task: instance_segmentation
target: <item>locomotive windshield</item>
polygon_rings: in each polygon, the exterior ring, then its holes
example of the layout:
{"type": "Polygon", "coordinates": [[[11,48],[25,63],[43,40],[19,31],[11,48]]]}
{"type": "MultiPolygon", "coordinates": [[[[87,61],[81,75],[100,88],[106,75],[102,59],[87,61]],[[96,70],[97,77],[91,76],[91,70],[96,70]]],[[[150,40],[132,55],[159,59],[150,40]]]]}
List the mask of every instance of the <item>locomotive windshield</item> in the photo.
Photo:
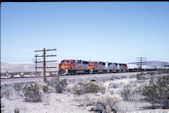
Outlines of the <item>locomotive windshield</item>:
{"type": "Polygon", "coordinates": [[[70,64],[73,62],[71,61],[63,61],[60,63],[70,64]]]}
{"type": "Polygon", "coordinates": [[[94,62],[89,62],[89,64],[96,65],[96,63],[94,62]]]}
{"type": "Polygon", "coordinates": [[[111,66],[112,64],[113,63],[108,63],[108,66],[111,66]]]}

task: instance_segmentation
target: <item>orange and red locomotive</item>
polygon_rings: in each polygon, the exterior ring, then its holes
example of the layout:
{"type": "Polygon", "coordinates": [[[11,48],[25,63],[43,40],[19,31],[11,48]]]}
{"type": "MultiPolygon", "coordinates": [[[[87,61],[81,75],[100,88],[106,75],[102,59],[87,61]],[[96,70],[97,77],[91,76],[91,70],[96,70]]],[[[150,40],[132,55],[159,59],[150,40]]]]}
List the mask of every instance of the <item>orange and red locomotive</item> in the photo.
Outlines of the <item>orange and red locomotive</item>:
{"type": "Polygon", "coordinates": [[[69,60],[62,60],[60,64],[59,65],[59,75],[67,75],[84,74],[89,74],[98,73],[115,72],[120,72],[127,71],[128,69],[127,64],[112,63],[110,62],[107,63],[99,61],[100,62],[96,61],[91,61],[79,60],[75,60],[71,59],[73,60],[67,59],[69,60]]]}

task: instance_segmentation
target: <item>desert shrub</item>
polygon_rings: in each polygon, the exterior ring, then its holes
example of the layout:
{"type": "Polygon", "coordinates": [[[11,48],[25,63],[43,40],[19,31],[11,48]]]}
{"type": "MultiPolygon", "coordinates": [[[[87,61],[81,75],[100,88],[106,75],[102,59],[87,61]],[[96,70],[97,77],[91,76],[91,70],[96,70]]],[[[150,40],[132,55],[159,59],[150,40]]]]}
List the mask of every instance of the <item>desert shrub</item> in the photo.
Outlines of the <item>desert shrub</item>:
{"type": "Polygon", "coordinates": [[[112,75],[111,80],[120,79],[120,75],[119,77],[117,76],[113,76],[112,75]]]}
{"type": "Polygon", "coordinates": [[[14,89],[12,84],[5,84],[1,85],[2,90],[1,88],[1,97],[6,97],[8,99],[12,99],[16,97],[16,91],[14,89]]]}
{"type": "Polygon", "coordinates": [[[156,79],[158,80],[156,80],[152,78],[149,83],[150,83],[149,85],[144,88],[142,93],[146,100],[151,102],[154,107],[156,103],[157,104],[162,108],[167,109],[169,108],[169,75],[167,76],[162,76],[162,77],[160,76],[156,79]]]}
{"type": "Polygon", "coordinates": [[[90,93],[82,95],[77,98],[76,97],[77,101],[81,104],[78,106],[84,106],[84,107],[88,106],[92,106],[95,105],[97,98],[97,96],[91,93],[89,94],[90,93]]]}
{"type": "Polygon", "coordinates": [[[19,109],[17,108],[15,108],[14,113],[19,113],[19,109]]]}
{"type": "Polygon", "coordinates": [[[127,78],[127,76],[123,76],[125,75],[121,76],[121,78],[127,78]]]}
{"type": "Polygon", "coordinates": [[[91,109],[91,111],[93,111],[99,113],[117,113],[117,108],[116,104],[118,103],[118,99],[116,97],[112,97],[112,96],[107,95],[105,96],[104,96],[98,99],[95,104],[91,109]]]}
{"type": "Polygon", "coordinates": [[[61,83],[60,85],[59,83],[55,85],[55,89],[57,93],[62,93],[62,88],[61,83]]]}
{"type": "Polygon", "coordinates": [[[100,87],[97,83],[89,82],[85,83],[83,82],[79,82],[78,84],[73,87],[73,92],[75,95],[79,95],[87,93],[96,93],[100,91],[101,92],[103,90],[105,90],[104,87],[100,87]]]}
{"type": "Polygon", "coordinates": [[[129,85],[125,85],[127,86],[124,86],[123,90],[120,92],[122,97],[123,97],[124,100],[130,100],[130,99],[132,95],[131,87],[129,85]]]}
{"type": "Polygon", "coordinates": [[[52,79],[47,82],[48,85],[54,87],[56,92],[58,93],[62,93],[65,89],[65,88],[68,84],[66,79],[61,80],[60,81],[58,77],[56,77],[52,79]]]}
{"type": "Polygon", "coordinates": [[[125,85],[121,91],[120,92],[121,95],[124,100],[129,101],[136,101],[141,99],[142,98],[141,94],[142,88],[142,86],[137,86],[137,83],[135,82],[130,82],[129,84],[125,85]]]}
{"type": "Polygon", "coordinates": [[[26,84],[23,89],[24,97],[26,102],[41,102],[41,99],[42,95],[41,94],[39,85],[36,83],[32,83],[30,84],[26,84]]]}
{"type": "Polygon", "coordinates": [[[50,86],[55,87],[55,85],[59,82],[59,78],[57,77],[53,78],[52,79],[47,81],[47,84],[50,86]]]}
{"type": "Polygon", "coordinates": [[[55,89],[57,93],[62,93],[65,89],[65,88],[68,84],[66,79],[62,79],[64,80],[58,80],[60,81],[56,82],[55,89]]]}
{"type": "Polygon", "coordinates": [[[149,71],[151,72],[147,72],[147,74],[154,75],[156,75],[156,72],[154,71],[149,71]]]}
{"type": "Polygon", "coordinates": [[[168,74],[169,72],[169,70],[161,70],[157,71],[157,74],[168,74]]]}
{"type": "Polygon", "coordinates": [[[11,88],[8,86],[10,85],[4,84],[2,85],[1,86],[1,91],[0,89],[1,93],[1,97],[5,97],[8,98],[10,94],[11,88]]]}
{"type": "Polygon", "coordinates": [[[116,88],[120,85],[117,83],[110,83],[108,89],[115,88],[116,88]]]}
{"type": "Polygon", "coordinates": [[[135,75],[130,75],[129,78],[135,78],[137,76],[135,75]]]}
{"type": "Polygon", "coordinates": [[[22,91],[23,83],[14,83],[13,86],[14,88],[18,93],[21,89],[22,91]]]}
{"type": "Polygon", "coordinates": [[[42,86],[42,88],[44,93],[48,93],[49,89],[48,85],[46,85],[42,86]]]}
{"type": "Polygon", "coordinates": [[[144,80],[149,79],[148,75],[144,74],[136,74],[137,81],[138,80],[144,80]]]}

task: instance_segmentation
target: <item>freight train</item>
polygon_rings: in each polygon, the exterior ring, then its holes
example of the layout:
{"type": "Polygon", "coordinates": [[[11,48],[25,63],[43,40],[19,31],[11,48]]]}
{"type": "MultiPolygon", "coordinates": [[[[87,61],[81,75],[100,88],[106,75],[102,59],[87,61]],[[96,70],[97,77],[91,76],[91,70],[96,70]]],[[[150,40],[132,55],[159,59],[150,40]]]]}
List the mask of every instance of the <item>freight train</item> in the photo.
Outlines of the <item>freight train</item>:
{"type": "Polygon", "coordinates": [[[60,64],[59,65],[59,73],[57,74],[62,75],[68,75],[85,74],[89,74],[102,73],[106,73],[121,72],[125,72],[129,71],[127,64],[121,63],[104,62],[98,61],[93,61],[77,60],[69,59],[67,60],[62,60],[60,64]]]}

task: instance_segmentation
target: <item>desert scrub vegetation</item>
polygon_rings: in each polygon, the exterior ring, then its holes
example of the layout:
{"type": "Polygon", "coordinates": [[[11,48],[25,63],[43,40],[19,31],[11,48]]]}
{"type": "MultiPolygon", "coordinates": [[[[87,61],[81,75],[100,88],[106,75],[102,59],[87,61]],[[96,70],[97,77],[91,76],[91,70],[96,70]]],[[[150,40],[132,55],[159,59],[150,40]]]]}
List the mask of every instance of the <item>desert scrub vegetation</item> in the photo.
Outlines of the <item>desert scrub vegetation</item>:
{"type": "Polygon", "coordinates": [[[120,92],[122,97],[123,97],[123,99],[128,101],[128,99],[129,101],[132,95],[131,88],[129,85],[125,85],[127,86],[124,86],[123,90],[120,92]]]}
{"type": "Polygon", "coordinates": [[[148,72],[147,73],[147,74],[154,75],[156,75],[157,72],[155,71],[150,71],[148,72]]]}
{"type": "Polygon", "coordinates": [[[68,84],[66,79],[62,79],[64,80],[60,80],[56,83],[55,88],[55,89],[57,93],[61,93],[66,90],[65,89],[65,88],[68,84]]]}
{"type": "Polygon", "coordinates": [[[49,89],[48,85],[44,85],[43,84],[42,89],[44,93],[49,93],[49,89]]]}
{"type": "Polygon", "coordinates": [[[12,84],[2,84],[1,87],[1,97],[4,97],[8,99],[13,99],[18,98],[18,94],[16,90],[14,88],[12,84]]]}
{"type": "Polygon", "coordinates": [[[7,85],[9,84],[4,84],[2,85],[1,86],[1,91],[0,89],[1,93],[1,98],[4,97],[9,98],[11,90],[13,89],[11,89],[12,85],[11,84],[7,85]]]}
{"type": "Polygon", "coordinates": [[[25,83],[14,83],[13,86],[14,88],[18,93],[21,89],[22,91],[23,84],[25,83]]]}
{"type": "Polygon", "coordinates": [[[68,83],[66,79],[61,80],[57,77],[55,77],[55,78],[47,82],[48,85],[55,88],[55,91],[58,93],[63,93],[61,92],[65,91],[66,86],[67,88],[68,83]]]}
{"type": "Polygon", "coordinates": [[[118,76],[113,76],[109,79],[111,80],[120,79],[122,77],[118,76]]]}
{"type": "Polygon", "coordinates": [[[111,94],[107,94],[103,96],[102,97],[97,99],[97,100],[93,106],[90,111],[93,111],[97,113],[117,113],[118,109],[117,105],[116,105],[118,102],[119,101],[117,97],[113,96],[109,95],[111,94]]]}
{"type": "Polygon", "coordinates": [[[157,71],[157,74],[169,74],[169,69],[167,70],[161,70],[157,71]]]}
{"type": "Polygon", "coordinates": [[[151,78],[150,82],[149,80],[149,85],[144,88],[142,93],[145,98],[145,100],[146,100],[152,103],[152,107],[155,108],[157,106],[158,106],[164,109],[168,109],[169,107],[169,75],[165,76],[158,76],[157,79],[151,78]]]}
{"type": "Polygon", "coordinates": [[[97,84],[97,82],[80,82],[76,84],[73,88],[73,93],[76,95],[80,95],[88,93],[96,93],[100,92],[104,93],[105,88],[100,86],[100,85],[97,84]]]}
{"type": "Polygon", "coordinates": [[[59,77],[54,77],[56,78],[52,78],[52,79],[47,81],[47,85],[52,86],[50,87],[55,87],[55,86],[58,82],[59,81],[59,77]]]}
{"type": "MultiPolygon", "coordinates": [[[[154,74],[149,74],[149,75],[145,73],[140,74],[142,73],[138,74],[136,74],[137,81],[138,80],[148,80],[150,75],[156,75],[154,74]]],[[[151,73],[152,73],[152,72],[151,71],[151,73]]]]}
{"type": "Polygon", "coordinates": [[[23,89],[23,91],[24,97],[26,102],[41,102],[42,100],[42,96],[39,85],[37,84],[39,83],[33,83],[29,84],[26,84],[23,89]]]}
{"type": "Polygon", "coordinates": [[[17,108],[15,108],[14,113],[19,113],[19,109],[17,108]]]}
{"type": "Polygon", "coordinates": [[[129,101],[137,101],[141,99],[142,99],[142,94],[141,96],[142,89],[143,91],[142,85],[137,85],[139,84],[135,81],[136,82],[131,82],[123,87],[124,88],[120,91],[121,97],[124,99],[122,100],[129,101]]]}
{"type": "Polygon", "coordinates": [[[108,89],[115,88],[117,88],[123,84],[121,83],[110,83],[108,87],[108,89]]]}

